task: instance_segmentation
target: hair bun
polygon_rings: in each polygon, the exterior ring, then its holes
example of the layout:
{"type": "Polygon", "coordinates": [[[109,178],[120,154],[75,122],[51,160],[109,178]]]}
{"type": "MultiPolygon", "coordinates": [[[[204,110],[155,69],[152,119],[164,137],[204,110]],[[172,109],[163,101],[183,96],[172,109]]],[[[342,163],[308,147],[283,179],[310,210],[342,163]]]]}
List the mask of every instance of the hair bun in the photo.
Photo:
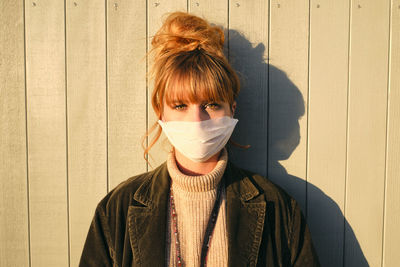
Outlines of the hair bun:
{"type": "Polygon", "coordinates": [[[161,28],[152,39],[152,43],[153,49],[157,51],[157,56],[174,53],[193,51],[197,49],[202,49],[215,55],[223,57],[224,32],[219,27],[210,25],[207,21],[196,16],[194,16],[184,12],[173,12],[165,20],[161,28]]]}

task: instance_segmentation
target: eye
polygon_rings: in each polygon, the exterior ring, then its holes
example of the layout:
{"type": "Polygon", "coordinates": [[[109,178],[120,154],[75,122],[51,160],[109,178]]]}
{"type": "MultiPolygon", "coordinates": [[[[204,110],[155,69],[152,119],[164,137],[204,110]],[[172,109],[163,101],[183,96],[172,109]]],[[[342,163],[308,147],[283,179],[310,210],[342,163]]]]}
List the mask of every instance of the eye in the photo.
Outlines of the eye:
{"type": "Polygon", "coordinates": [[[217,103],[213,102],[209,103],[207,103],[204,107],[215,111],[216,110],[220,109],[221,107],[221,105],[217,103]]]}
{"type": "Polygon", "coordinates": [[[174,104],[173,107],[173,109],[178,110],[182,110],[186,108],[187,107],[186,104],[174,104]]]}

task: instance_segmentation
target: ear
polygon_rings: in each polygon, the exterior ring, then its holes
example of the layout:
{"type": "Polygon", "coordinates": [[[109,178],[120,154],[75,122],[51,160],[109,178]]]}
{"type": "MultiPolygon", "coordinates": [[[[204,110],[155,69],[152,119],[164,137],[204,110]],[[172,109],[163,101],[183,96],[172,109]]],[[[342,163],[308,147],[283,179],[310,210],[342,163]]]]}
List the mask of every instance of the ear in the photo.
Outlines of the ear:
{"type": "Polygon", "coordinates": [[[237,101],[234,101],[231,107],[232,117],[234,116],[236,108],[237,103],[235,102],[237,101]]]}

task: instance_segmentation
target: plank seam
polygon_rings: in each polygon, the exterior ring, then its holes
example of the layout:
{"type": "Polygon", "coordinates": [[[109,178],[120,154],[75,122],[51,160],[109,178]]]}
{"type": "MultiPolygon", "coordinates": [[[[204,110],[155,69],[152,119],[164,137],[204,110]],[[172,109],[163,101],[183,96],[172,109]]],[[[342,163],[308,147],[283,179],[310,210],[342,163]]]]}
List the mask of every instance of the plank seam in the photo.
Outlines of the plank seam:
{"type": "Polygon", "coordinates": [[[104,1],[105,7],[105,14],[104,12],[105,18],[105,70],[105,74],[106,104],[106,126],[106,177],[106,192],[108,193],[110,190],[109,167],[109,115],[108,110],[109,112],[108,93],[108,41],[107,26],[108,22],[107,15],[108,10],[107,7],[107,0],[104,1]]]}
{"type": "Polygon", "coordinates": [[[28,261],[29,267],[31,267],[32,263],[31,254],[31,229],[30,224],[31,226],[30,209],[30,194],[29,171],[29,160],[28,154],[29,156],[28,127],[28,117],[27,112],[28,108],[27,93],[27,75],[26,52],[26,5],[25,0],[23,0],[23,17],[24,37],[23,35],[24,41],[24,79],[25,101],[25,123],[26,145],[26,175],[27,197],[27,221],[28,243],[28,261]]]}
{"type": "Polygon", "coordinates": [[[229,62],[230,60],[230,32],[229,34],[230,30],[230,0],[228,0],[227,3],[227,32],[226,30],[227,39],[226,37],[227,43],[227,58],[229,62]]]}
{"type": "Polygon", "coordinates": [[[266,140],[266,166],[265,173],[268,178],[269,164],[269,159],[268,161],[269,155],[269,141],[268,143],[269,137],[269,120],[270,106],[269,102],[270,98],[270,39],[271,11],[270,0],[268,0],[267,7],[268,5],[268,17],[267,21],[268,25],[267,30],[267,59],[267,96],[266,94],[267,99],[266,104],[267,104],[266,111],[266,140]]]}
{"type": "Polygon", "coordinates": [[[348,139],[349,133],[349,115],[350,93],[350,77],[351,55],[350,57],[351,51],[351,36],[352,14],[352,7],[354,1],[350,0],[349,6],[348,41],[347,67],[348,71],[347,82],[347,92],[346,115],[346,131],[345,162],[345,180],[344,185],[343,218],[343,259],[342,257],[343,262],[342,266],[345,267],[346,265],[346,216],[347,206],[348,174],[348,153],[349,137],[348,139]]]}
{"type": "MultiPolygon", "coordinates": [[[[146,133],[148,134],[148,128],[149,112],[148,89],[149,91],[148,84],[148,75],[149,77],[148,68],[148,62],[149,60],[148,53],[149,48],[148,50],[149,41],[148,43],[149,35],[149,20],[148,11],[149,13],[148,6],[148,1],[146,1],[146,89],[145,87],[146,93],[146,126],[145,124],[146,129],[146,133]]],[[[146,157],[147,161],[146,162],[146,172],[150,171],[149,170],[149,166],[148,159],[149,161],[149,156],[147,153],[146,157]]],[[[148,143],[149,136],[147,134],[146,138],[146,148],[148,148],[149,142],[148,143]]]]}
{"type": "Polygon", "coordinates": [[[311,34],[311,5],[310,0],[308,2],[309,5],[308,10],[308,47],[307,54],[308,52],[307,59],[307,107],[306,111],[307,115],[306,140],[306,164],[305,177],[306,181],[305,198],[305,214],[306,220],[308,217],[308,188],[309,160],[309,120],[310,98],[310,56],[311,34]]]}
{"type": "Polygon", "coordinates": [[[66,10],[66,0],[64,0],[64,67],[65,89],[65,112],[66,120],[65,124],[66,128],[65,127],[66,133],[66,180],[67,214],[67,222],[68,248],[67,254],[68,256],[68,266],[70,266],[71,258],[71,233],[70,226],[71,222],[70,217],[70,207],[71,209],[70,201],[69,178],[69,168],[68,170],[69,162],[68,158],[69,151],[68,146],[69,148],[68,137],[69,139],[68,132],[68,101],[67,97],[68,93],[67,68],[67,30],[66,23],[67,25],[66,15],[67,17],[66,10]]]}
{"type": "Polygon", "coordinates": [[[393,0],[389,0],[389,31],[388,36],[389,34],[388,43],[388,61],[387,72],[388,70],[387,79],[387,88],[386,111],[386,124],[385,147],[385,157],[384,161],[385,169],[384,175],[383,202],[383,207],[382,230],[382,237],[381,260],[381,266],[383,267],[385,262],[384,251],[385,253],[385,239],[386,235],[385,231],[386,215],[386,198],[388,167],[388,154],[389,126],[390,128],[389,121],[389,110],[390,100],[389,102],[390,94],[391,65],[392,37],[391,31],[392,33],[392,10],[393,0]]]}
{"type": "Polygon", "coordinates": [[[269,142],[270,128],[269,130],[270,124],[270,87],[271,89],[270,82],[270,57],[271,53],[270,49],[271,37],[271,16],[272,18],[271,11],[271,2],[272,1],[268,0],[268,35],[267,37],[268,41],[267,48],[268,52],[267,61],[267,107],[266,111],[267,123],[267,132],[266,153],[266,176],[269,177],[269,145],[270,147],[269,142]]]}

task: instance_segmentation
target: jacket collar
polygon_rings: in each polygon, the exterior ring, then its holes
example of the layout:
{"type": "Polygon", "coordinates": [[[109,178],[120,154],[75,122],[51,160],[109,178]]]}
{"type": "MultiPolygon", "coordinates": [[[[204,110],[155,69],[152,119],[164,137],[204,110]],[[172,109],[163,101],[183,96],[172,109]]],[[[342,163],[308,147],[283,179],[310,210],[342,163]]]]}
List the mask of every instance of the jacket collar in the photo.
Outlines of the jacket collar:
{"type": "MultiPolygon", "coordinates": [[[[170,180],[167,168],[167,164],[164,163],[153,171],[149,173],[151,177],[145,180],[133,196],[134,200],[134,204],[128,208],[128,220],[130,240],[134,259],[133,266],[165,266],[166,253],[166,226],[170,180]]],[[[266,209],[266,205],[265,198],[259,197],[262,193],[255,185],[251,178],[228,161],[224,177],[226,189],[227,213],[228,255],[228,266],[255,266],[262,235],[266,209]]]]}

